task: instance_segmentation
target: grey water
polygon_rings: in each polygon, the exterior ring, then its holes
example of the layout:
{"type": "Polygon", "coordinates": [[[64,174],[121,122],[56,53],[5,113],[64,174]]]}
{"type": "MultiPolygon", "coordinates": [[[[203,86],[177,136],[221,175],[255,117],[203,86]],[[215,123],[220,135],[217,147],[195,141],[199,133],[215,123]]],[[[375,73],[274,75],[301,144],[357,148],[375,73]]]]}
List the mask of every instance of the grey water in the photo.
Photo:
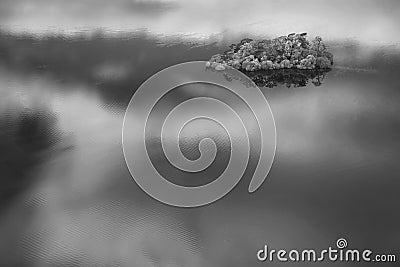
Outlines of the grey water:
{"type": "Polygon", "coordinates": [[[158,71],[177,63],[195,60],[208,60],[213,54],[224,51],[225,43],[199,43],[182,40],[159,38],[146,32],[139,32],[111,37],[99,33],[90,37],[83,34],[36,37],[32,35],[1,32],[0,37],[0,252],[2,266],[251,266],[257,264],[256,252],[266,244],[278,248],[326,248],[334,245],[338,238],[345,237],[352,247],[395,253],[399,253],[400,153],[400,61],[398,46],[365,45],[350,41],[328,43],[335,57],[335,64],[318,87],[309,81],[305,86],[288,88],[285,84],[260,88],[271,106],[277,129],[277,146],[276,157],[269,175],[259,190],[252,194],[247,194],[248,180],[242,180],[232,192],[212,205],[191,209],[183,209],[161,204],[144,193],[133,181],[124,161],[121,142],[122,120],[129,100],[141,83],[158,71]]]}

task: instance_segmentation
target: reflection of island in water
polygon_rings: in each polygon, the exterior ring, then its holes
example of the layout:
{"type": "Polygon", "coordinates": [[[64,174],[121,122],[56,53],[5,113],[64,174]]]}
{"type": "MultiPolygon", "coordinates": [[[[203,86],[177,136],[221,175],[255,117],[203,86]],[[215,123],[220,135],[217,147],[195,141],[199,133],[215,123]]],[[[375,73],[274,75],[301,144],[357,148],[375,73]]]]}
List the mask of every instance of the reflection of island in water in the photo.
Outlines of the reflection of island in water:
{"type": "Polygon", "coordinates": [[[257,86],[261,87],[265,87],[272,88],[279,85],[283,85],[289,88],[292,87],[303,87],[307,85],[311,82],[315,86],[320,86],[322,83],[326,75],[331,69],[314,69],[310,70],[294,69],[278,69],[276,70],[267,70],[252,72],[244,72],[247,76],[251,78],[257,86]]]}
{"type": "Polygon", "coordinates": [[[212,68],[207,67],[207,71],[219,72],[223,75],[225,79],[229,81],[238,80],[248,88],[253,87],[255,83],[259,87],[265,87],[272,88],[281,85],[288,87],[286,88],[297,87],[302,87],[306,86],[311,82],[315,86],[320,86],[325,78],[327,74],[332,69],[310,69],[306,70],[302,69],[282,69],[266,70],[254,71],[250,72],[242,71],[241,72],[251,79],[254,83],[247,79],[238,74],[233,68],[228,68],[222,71],[215,70],[212,68]]]}

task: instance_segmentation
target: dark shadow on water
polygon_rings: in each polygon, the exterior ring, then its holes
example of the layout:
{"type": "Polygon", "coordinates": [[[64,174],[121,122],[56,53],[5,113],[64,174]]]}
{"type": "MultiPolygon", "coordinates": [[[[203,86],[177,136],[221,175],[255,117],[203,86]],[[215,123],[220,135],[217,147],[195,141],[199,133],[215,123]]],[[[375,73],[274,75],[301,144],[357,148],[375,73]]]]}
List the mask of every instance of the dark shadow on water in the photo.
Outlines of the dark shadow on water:
{"type": "Polygon", "coordinates": [[[30,175],[35,167],[48,158],[50,149],[60,140],[60,132],[57,126],[57,117],[51,112],[42,108],[38,110],[26,109],[13,114],[6,112],[0,115],[0,148],[1,152],[0,157],[0,181],[1,185],[0,194],[0,203],[1,201],[0,212],[11,201],[18,195],[31,185],[35,181],[30,175]]]}

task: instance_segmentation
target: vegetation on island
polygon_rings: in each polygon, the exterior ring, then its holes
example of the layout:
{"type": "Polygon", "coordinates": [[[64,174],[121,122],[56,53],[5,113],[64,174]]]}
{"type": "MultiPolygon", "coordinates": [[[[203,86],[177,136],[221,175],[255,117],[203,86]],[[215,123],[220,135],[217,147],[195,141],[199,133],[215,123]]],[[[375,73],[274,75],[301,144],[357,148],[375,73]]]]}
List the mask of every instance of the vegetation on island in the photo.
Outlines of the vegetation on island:
{"type": "Polygon", "coordinates": [[[333,63],[333,55],[327,51],[327,47],[323,42],[321,37],[317,36],[311,42],[307,40],[307,33],[298,34],[293,33],[286,36],[282,36],[274,39],[254,40],[247,38],[242,40],[237,44],[230,45],[228,50],[220,54],[213,55],[206,66],[218,70],[224,70],[226,66],[230,66],[236,69],[246,72],[250,72],[264,70],[287,69],[298,69],[302,70],[323,69],[329,69],[333,63]]]}

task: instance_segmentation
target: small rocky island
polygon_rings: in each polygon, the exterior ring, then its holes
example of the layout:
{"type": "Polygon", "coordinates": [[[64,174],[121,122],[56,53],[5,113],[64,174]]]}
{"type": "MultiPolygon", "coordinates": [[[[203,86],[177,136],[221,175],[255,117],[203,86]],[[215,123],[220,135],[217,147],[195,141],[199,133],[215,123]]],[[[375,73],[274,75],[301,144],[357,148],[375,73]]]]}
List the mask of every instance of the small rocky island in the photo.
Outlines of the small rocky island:
{"type": "Polygon", "coordinates": [[[307,40],[307,33],[301,33],[299,34],[293,33],[286,36],[282,36],[271,40],[261,40],[243,39],[237,44],[230,45],[228,50],[220,54],[214,55],[207,63],[207,67],[217,70],[224,70],[226,66],[230,66],[245,72],[251,72],[265,70],[288,69],[310,70],[319,69],[330,69],[333,62],[333,55],[327,51],[326,45],[322,42],[322,38],[318,36],[311,42],[307,40]]]}

